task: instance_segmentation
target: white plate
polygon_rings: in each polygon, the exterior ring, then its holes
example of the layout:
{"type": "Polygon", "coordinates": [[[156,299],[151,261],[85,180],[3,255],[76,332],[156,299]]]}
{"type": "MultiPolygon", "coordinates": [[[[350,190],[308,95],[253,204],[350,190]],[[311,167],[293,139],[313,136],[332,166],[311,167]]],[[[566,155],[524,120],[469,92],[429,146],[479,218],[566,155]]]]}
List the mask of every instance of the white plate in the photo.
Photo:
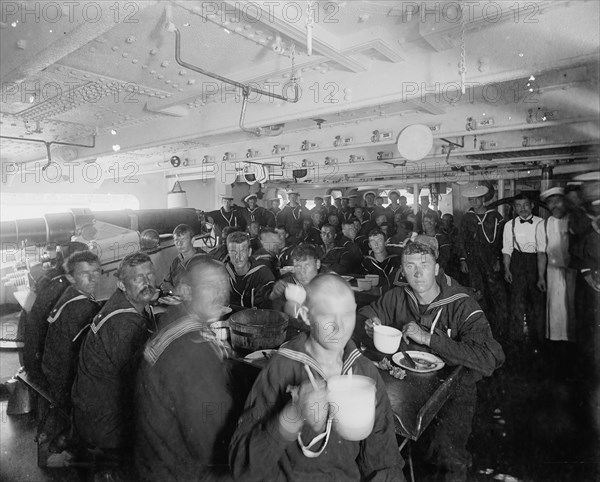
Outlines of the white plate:
{"type": "Polygon", "coordinates": [[[407,370],[418,373],[428,373],[440,370],[445,366],[445,363],[438,357],[430,353],[419,351],[413,351],[407,350],[408,355],[410,356],[417,365],[417,369],[413,368],[406,363],[403,353],[399,352],[393,355],[392,359],[394,363],[407,370]]]}
{"type": "Polygon", "coordinates": [[[245,360],[248,361],[264,360],[267,361],[265,357],[265,354],[269,357],[273,355],[278,350],[274,349],[263,349],[265,350],[261,350],[253,352],[244,357],[245,360]]]}

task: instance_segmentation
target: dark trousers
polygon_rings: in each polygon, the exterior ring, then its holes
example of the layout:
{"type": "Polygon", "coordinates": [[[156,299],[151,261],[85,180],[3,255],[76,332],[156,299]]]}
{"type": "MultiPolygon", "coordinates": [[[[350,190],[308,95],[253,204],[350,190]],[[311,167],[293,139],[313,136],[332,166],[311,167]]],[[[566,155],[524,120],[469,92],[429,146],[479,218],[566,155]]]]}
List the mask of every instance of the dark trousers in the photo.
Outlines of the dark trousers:
{"type": "Polygon", "coordinates": [[[460,384],[438,413],[417,444],[424,451],[426,460],[436,466],[441,473],[443,481],[466,481],[467,472],[472,462],[471,456],[467,450],[466,446],[472,430],[472,422],[476,407],[477,391],[475,384],[460,384]]]}
{"type": "Polygon", "coordinates": [[[513,280],[510,289],[510,314],[507,327],[505,341],[510,345],[505,348],[514,348],[514,344],[521,345],[524,339],[523,325],[524,315],[526,315],[528,324],[530,341],[537,346],[541,345],[545,337],[545,294],[538,290],[536,286],[537,280],[537,253],[524,253],[514,250],[511,257],[510,268],[513,280]]]}
{"type": "Polygon", "coordinates": [[[476,290],[481,292],[482,297],[479,303],[487,316],[495,339],[502,342],[505,338],[507,299],[503,275],[501,271],[494,271],[491,263],[481,257],[478,256],[467,259],[469,274],[469,285],[476,290]]]}

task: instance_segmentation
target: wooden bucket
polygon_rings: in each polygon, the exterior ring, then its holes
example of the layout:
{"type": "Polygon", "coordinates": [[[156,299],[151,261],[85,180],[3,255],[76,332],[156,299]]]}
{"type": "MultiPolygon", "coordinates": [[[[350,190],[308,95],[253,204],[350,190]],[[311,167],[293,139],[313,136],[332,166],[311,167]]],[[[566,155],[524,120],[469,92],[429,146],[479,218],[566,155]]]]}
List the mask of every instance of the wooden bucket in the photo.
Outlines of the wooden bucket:
{"type": "Polygon", "coordinates": [[[275,310],[255,309],[247,309],[234,314],[229,318],[229,322],[231,337],[231,341],[233,348],[240,351],[251,352],[263,349],[267,349],[278,348],[285,340],[289,317],[287,314],[275,310]]]}

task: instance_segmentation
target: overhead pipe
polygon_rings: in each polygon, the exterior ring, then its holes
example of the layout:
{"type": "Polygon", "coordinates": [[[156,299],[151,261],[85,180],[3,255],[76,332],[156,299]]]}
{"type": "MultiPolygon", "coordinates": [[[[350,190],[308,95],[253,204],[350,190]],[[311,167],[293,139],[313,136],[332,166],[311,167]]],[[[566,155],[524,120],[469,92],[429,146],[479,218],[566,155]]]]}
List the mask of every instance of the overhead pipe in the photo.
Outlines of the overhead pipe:
{"type": "Polygon", "coordinates": [[[43,172],[49,167],[52,162],[50,146],[54,144],[72,147],[93,148],[95,147],[96,136],[94,133],[92,141],[92,145],[88,145],[73,143],[57,141],[48,141],[41,139],[29,139],[17,137],[7,136],[0,135],[0,138],[12,140],[16,141],[33,142],[41,143],[45,144],[47,152],[47,156],[48,162],[42,169],[43,172]]]}
{"type": "Polygon", "coordinates": [[[180,53],[181,35],[179,30],[172,24],[168,28],[175,32],[176,38],[176,48],[175,57],[178,64],[185,68],[207,76],[228,84],[233,85],[245,92],[249,93],[252,92],[288,102],[296,103],[299,99],[299,91],[298,84],[294,82],[294,96],[293,98],[269,92],[250,85],[235,81],[193,65],[186,62],[181,59],[180,53]]]}
{"type": "Polygon", "coordinates": [[[218,81],[232,85],[242,90],[243,98],[242,110],[240,116],[239,125],[242,131],[260,136],[262,133],[260,128],[254,129],[249,129],[243,126],[244,122],[248,96],[252,92],[269,97],[285,101],[294,103],[298,102],[300,96],[298,83],[293,81],[294,97],[289,97],[269,92],[259,88],[233,80],[188,63],[181,59],[181,35],[179,30],[174,26],[172,22],[169,22],[168,29],[174,31],[176,36],[175,55],[176,62],[180,65],[185,68],[218,80],[218,81]]]}

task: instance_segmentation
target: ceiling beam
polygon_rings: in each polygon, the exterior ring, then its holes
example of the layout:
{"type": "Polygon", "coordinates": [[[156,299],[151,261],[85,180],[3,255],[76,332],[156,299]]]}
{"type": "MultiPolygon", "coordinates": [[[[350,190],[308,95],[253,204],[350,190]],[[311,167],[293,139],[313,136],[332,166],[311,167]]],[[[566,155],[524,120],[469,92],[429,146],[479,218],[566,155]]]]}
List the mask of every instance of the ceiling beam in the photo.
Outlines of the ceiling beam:
{"type": "MultiPolygon", "coordinates": [[[[19,84],[38,75],[41,71],[58,62],[65,57],[71,54],[93,40],[102,35],[116,26],[113,12],[108,11],[113,4],[109,2],[103,2],[101,6],[102,12],[100,19],[96,22],[91,22],[85,21],[41,51],[34,55],[28,60],[24,62],[16,68],[1,76],[1,81],[2,85],[14,83],[19,84]]],[[[136,6],[139,11],[157,3],[157,0],[151,1],[140,1],[136,2],[136,6]]]]}

